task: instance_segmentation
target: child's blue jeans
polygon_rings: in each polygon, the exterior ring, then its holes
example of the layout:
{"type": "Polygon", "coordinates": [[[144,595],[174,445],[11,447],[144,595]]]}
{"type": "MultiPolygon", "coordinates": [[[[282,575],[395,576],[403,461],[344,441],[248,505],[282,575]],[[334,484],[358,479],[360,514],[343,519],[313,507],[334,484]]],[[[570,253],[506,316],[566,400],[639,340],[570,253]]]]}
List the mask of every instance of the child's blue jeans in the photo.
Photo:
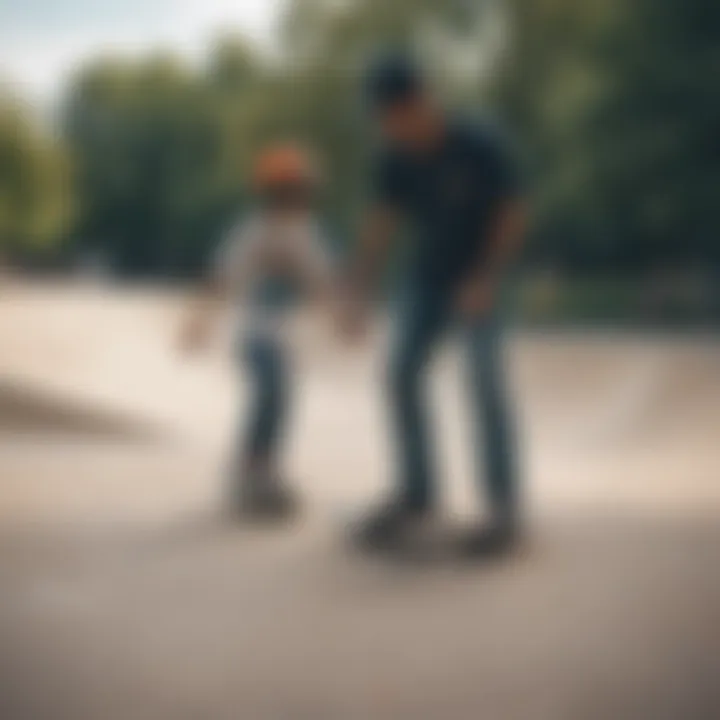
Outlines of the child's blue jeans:
{"type": "Polygon", "coordinates": [[[287,363],[285,351],[279,342],[273,338],[258,335],[246,339],[244,347],[244,355],[253,383],[254,397],[247,426],[244,450],[246,459],[250,461],[268,459],[274,457],[278,451],[285,425],[288,406],[288,394],[287,363]]]}

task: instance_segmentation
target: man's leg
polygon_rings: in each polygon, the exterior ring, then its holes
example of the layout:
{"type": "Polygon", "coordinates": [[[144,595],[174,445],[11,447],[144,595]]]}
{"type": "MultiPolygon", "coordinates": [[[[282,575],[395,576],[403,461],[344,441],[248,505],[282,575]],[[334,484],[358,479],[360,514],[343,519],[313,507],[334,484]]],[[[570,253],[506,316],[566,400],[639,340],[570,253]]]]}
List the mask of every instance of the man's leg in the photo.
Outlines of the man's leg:
{"type": "Polygon", "coordinates": [[[388,395],[395,438],[397,479],[398,487],[394,496],[371,513],[363,522],[355,539],[364,549],[383,550],[401,547],[408,541],[422,541],[435,501],[434,467],[424,399],[424,371],[443,328],[447,317],[444,304],[438,299],[421,292],[416,292],[407,296],[397,319],[393,346],[388,371],[388,395]]]}
{"type": "Polygon", "coordinates": [[[394,343],[389,365],[389,397],[397,451],[396,458],[401,501],[414,511],[430,510],[435,502],[434,461],[425,403],[425,368],[445,323],[446,315],[444,304],[440,299],[417,291],[406,298],[396,323],[394,343]]]}
{"type": "Polygon", "coordinates": [[[502,352],[502,329],[498,319],[492,317],[470,323],[465,331],[468,351],[469,391],[475,423],[475,445],[484,452],[484,463],[478,470],[478,474],[483,474],[495,526],[514,529],[518,513],[518,481],[516,469],[516,452],[514,430],[505,379],[506,368],[502,352]]]}

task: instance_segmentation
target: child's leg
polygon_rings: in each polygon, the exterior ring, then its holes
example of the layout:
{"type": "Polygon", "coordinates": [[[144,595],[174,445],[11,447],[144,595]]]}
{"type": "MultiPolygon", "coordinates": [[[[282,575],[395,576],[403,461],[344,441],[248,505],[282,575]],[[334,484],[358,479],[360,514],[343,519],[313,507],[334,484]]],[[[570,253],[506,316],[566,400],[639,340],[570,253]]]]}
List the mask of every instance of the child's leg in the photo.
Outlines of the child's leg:
{"type": "Polygon", "coordinates": [[[263,478],[273,474],[275,470],[286,421],[287,409],[287,370],[284,350],[277,341],[267,338],[252,338],[246,345],[246,360],[253,382],[255,395],[247,428],[244,451],[245,458],[244,467],[249,476],[263,478]]]}

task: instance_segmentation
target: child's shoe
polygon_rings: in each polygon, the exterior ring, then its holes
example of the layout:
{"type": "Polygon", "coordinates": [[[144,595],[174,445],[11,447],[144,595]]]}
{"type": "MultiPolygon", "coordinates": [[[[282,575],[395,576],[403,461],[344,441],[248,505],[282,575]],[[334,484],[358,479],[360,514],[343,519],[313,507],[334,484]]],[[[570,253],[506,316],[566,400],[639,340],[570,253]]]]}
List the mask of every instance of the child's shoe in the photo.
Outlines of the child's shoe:
{"type": "Polygon", "coordinates": [[[285,520],[295,516],[299,509],[299,501],[295,492],[284,482],[277,477],[271,476],[250,476],[238,484],[231,499],[231,507],[234,515],[239,518],[270,522],[285,520]]]}

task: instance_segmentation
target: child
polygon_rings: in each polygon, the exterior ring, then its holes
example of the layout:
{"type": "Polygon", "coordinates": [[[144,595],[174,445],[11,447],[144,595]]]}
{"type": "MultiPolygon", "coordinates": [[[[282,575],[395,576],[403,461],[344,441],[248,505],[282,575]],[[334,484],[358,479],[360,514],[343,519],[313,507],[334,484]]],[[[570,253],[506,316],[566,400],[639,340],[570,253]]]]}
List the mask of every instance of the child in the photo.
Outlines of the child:
{"type": "Polygon", "coordinates": [[[254,170],[253,185],[257,201],[257,209],[234,227],[219,248],[210,275],[209,291],[184,328],[183,341],[187,349],[193,349],[204,342],[219,300],[244,300],[246,311],[241,346],[246,370],[254,386],[254,403],[250,413],[246,434],[232,467],[230,502],[233,513],[271,519],[291,515],[297,506],[296,498],[280,475],[279,463],[287,420],[289,386],[287,328],[288,314],[297,307],[301,291],[323,294],[329,286],[331,278],[330,266],[313,208],[318,182],[317,172],[308,154],[300,147],[288,144],[271,147],[258,157],[254,170]]]}

